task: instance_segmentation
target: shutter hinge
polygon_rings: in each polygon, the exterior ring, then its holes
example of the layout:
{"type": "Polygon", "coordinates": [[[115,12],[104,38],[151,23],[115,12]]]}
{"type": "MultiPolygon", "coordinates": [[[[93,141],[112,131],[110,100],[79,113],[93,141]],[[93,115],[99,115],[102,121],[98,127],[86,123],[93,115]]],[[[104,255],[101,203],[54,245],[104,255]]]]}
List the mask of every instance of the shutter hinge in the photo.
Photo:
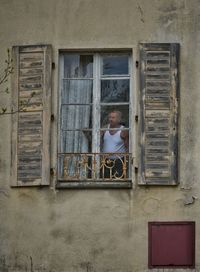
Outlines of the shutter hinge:
{"type": "Polygon", "coordinates": [[[135,167],[135,172],[137,175],[138,171],[138,167],[135,167]]]}
{"type": "Polygon", "coordinates": [[[134,161],[134,157],[131,157],[130,163],[133,165],[134,161]]]}
{"type": "Polygon", "coordinates": [[[51,121],[53,122],[55,119],[54,114],[51,114],[51,121]]]}
{"type": "Polygon", "coordinates": [[[55,69],[55,62],[52,62],[52,69],[55,69]]]}
{"type": "Polygon", "coordinates": [[[135,115],[135,121],[138,122],[138,115],[135,115]]]}
{"type": "Polygon", "coordinates": [[[50,175],[52,176],[56,176],[56,172],[55,168],[51,167],[53,168],[50,168],[50,175]]]}
{"type": "Polygon", "coordinates": [[[136,68],[140,67],[139,66],[139,61],[136,61],[135,64],[136,68]]]}

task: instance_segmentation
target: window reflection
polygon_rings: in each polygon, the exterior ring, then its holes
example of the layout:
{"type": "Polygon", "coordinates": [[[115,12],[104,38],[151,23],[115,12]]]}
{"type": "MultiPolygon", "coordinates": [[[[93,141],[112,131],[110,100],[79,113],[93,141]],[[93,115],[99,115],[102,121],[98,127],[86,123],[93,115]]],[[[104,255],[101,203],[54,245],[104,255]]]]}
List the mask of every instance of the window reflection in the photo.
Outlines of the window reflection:
{"type": "Polygon", "coordinates": [[[127,75],[128,73],[128,55],[110,55],[106,56],[103,56],[103,61],[102,74],[105,75],[127,75]]]}
{"type": "Polygon", "coordinates": [[[84,78],[88,78],[93,76],[93,56],[91,55],[82,55],[68,54],[64,56],[64,77],[67,78],[79,78],[83,77],[84,78]]]}
{"type": "Polygon", "coordinates": [[[129,80],[102,80],[101,83],[101,102],[107,103],[112,102],[129,102],[129,80]]]}

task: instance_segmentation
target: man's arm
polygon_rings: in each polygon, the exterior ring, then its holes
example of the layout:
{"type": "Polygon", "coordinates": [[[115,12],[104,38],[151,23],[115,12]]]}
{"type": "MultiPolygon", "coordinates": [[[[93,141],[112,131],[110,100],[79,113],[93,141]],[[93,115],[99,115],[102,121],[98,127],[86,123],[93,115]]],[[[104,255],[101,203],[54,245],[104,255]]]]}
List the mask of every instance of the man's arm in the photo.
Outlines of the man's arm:
{"type": "Polygon", "coordinates": [[[122,130],[120,135],[124,142],[125,147],[127,152],[129,151],[129,131],[125,130],[122,130]]]}

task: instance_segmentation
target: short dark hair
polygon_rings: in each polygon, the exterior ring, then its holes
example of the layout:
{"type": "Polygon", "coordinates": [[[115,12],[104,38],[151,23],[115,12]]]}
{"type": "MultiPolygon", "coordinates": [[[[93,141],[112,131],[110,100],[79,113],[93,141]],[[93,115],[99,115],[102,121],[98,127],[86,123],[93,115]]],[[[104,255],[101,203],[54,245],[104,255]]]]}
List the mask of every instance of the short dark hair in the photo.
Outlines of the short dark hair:
{"type": "Polygon", "coordinates": [[[121,123],[122,115],[121,111],[115,110],[112,111],[108,114],[110,115],[112,113],[117,113],[117,114],[119,118],[119,120],[121,123]]]}

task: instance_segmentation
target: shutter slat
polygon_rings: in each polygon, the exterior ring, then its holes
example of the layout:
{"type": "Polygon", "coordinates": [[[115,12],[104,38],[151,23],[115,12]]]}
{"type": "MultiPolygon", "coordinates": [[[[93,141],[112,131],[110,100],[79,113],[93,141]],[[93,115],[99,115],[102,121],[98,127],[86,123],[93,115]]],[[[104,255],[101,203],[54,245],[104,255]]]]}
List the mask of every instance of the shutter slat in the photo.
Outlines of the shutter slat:
{"type": "Polygon", "coordinates": [[[179,44],[141,44],[140,50],[141,62],[141,106],[140,104],[141,112],[141,160],[140,171],[141,177],[140,184],[164,184],[164,185],[168,184],[172,185],[177,183],[177,114],[178,82],[178,75],[177,71],[178,65],[178,60],[179,44]]]}
{"type": "Polygon", "coordinates": [[[13,82],[13,107],[15,114],[13,114],[12,145],[12,186],[24,186],[49,185],[50,181],[50,156],[49,152],[50,134],[50,115],[51,79],[51,46],[19,46],[13,48],[14,69],[13,82]]]}
{"type": "Polygon", "coordinates": [[[31,68],[26,68],[28,69],[20,69],[20,76],[23,77],[30,76],[41,75],[41,74],[43,70],[42,68],[33,68],[35,69],[31,68]]]}
{"type": "Polygon", "coordinates": [[[19,84],[20,92],[23,91],[31,91],[41,89],[43,89],[43,87],[42,83],[22,83],[24,84],[19,84]]]}
{"type": "Polygon", "coordinates": [[[21,76],[20,74],[20,82],[21,84],[26,83],[33,83],[40,84],[38,83],[42,84],[43,80],[41,72],[40,73],[39,75],[31,76],[21,76]]]}
{"type": "Polygon", "coordinates": [[[37,68],[41,68],[43,65],[43,61],[41,60],[35,60],[32,62],[27,62],[29,61],[23,62],[23,60],[20,64],[20,67],[21,69],[26,68],[30,68],[32,69],[37,68]]]}

